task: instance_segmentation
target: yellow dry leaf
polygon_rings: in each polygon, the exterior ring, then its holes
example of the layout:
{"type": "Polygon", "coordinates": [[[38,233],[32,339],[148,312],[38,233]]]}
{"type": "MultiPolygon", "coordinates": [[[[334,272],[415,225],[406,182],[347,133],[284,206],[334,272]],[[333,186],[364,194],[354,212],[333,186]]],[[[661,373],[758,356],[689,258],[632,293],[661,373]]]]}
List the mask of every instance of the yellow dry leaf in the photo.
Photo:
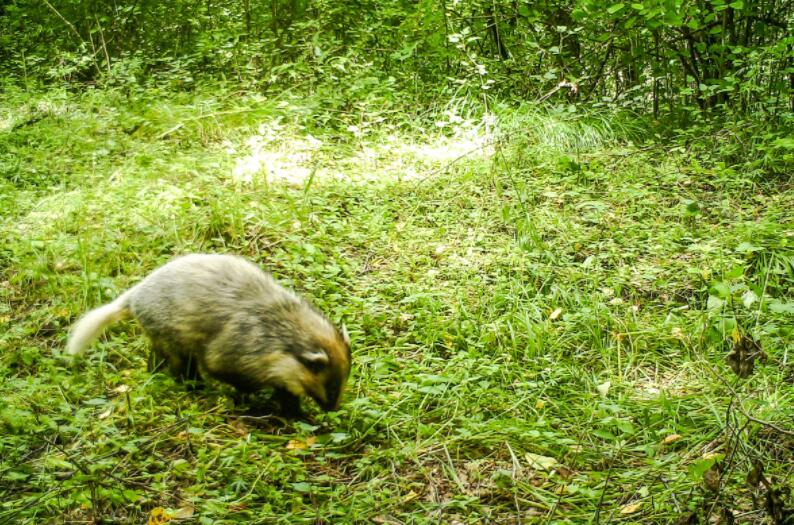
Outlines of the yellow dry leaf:
{"type": "Polygon", "coordinates": [[[553,321],[554,320],[558,319],[562,313],[562,309],[561,308],[557,308],[550,314],[549,319],[553,321]]]}
{"type": "Polygon", "coordinates": [[[96,417],[101,420],[104,419],[111,415],[112,411],[112,407],[107,409],[96,417]]]}
{"type": "Polygon", "coordinates": [[[113,392],[118,393],[124,393],[129,391],[130,389],[129,385],[122,384],[112,390],[113,392]]]}
{"type": "Polygon", "coordinates": [[[525,457],[530,467],[537,470],[549,471],[553,469],[560,464],[558,462],[555,458],[531,453],[526,453],[525,457]]]}
{"type": "Polygon", "coordinates": [[[299,450],[306,449],[312,446],[316,443],[316,436],[310,436],[304,439],[294,439],[289,441],[286,448],[292,450],[299,450]]]}
{"type": "Polygon", "coordinates": [[[173,514],[172,519],[188,519],[194,516],[195,509],[191,506],[186,506],[179,509],[173,514]]]}
{"type": "Polygon", "coordinates": [[[643,505],[641,501],[625,505],[620,509],[620,514],[624,515],[633,514],[641,510],[643,505]]]}
{"type": "Polygon", "coordinates": [[[545,406],[545,401],[541,399],[540,399],[536,401],[535,408],[538,409],[543,409],[545,406]]]}
{"type": "Polygon", "coordinates": [[[402,501],[402,503],[407,503],[416,499],[420,496],[412,490],[407,494],[406,494],[402,501]]]}
{"type": "Polygon", "coordinates": [[[171,521],[172,517],[163,507],[157,507],[151,510],[148,520],[148,525],[160,525],[171,521]]]}
{"type": "Polygon", "coordinates": [[[678,434],[672,434],[665,437],[662,442],[665,445],[671,444],[681,438],[682,436],[678,434]]]}

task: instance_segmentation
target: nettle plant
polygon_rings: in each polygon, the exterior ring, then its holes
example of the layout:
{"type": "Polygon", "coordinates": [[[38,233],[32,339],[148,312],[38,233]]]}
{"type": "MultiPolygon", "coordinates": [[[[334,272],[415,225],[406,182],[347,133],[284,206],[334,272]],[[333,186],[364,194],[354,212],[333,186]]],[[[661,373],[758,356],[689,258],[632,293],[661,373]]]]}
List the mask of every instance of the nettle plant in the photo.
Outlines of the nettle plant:
{"type": "MultiPolygon", "coordinates": [[[[783,317],[794,313],[794,302],[790,296],[790,291],[794,282],[794,259],[785,249],[787,243],[784,235],[777,248],[767,248],[748,242],[742,242],[734,250],[742,258],[718,279],[709,284],[706,306],[707,317],[706,340],[717,345],[732,344],[734,351],[741,351],[743,347],[765,359],[759,341],[763,339],[784,341],[791,336],[791,328],[781,321],[783,317]]],[[[734,368],[729,355],[729,364],[734,368]]],[[[737,375],[744,376],[737,371],[737,375]]]]}

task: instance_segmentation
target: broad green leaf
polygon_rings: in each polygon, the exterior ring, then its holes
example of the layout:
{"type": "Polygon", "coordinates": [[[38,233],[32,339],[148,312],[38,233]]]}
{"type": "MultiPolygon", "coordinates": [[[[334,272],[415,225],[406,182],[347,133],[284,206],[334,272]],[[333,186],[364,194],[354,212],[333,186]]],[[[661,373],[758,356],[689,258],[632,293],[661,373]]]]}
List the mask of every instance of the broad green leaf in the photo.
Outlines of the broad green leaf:
{"type": "Polygon", "coordinates": [[[751,290],[747,290],[742,296],[742,303],[745,308],[749,308],[758,300],[758,296],[755,292],[751,290]]]}
{"type": "Polygon", "coordinates": [[[707,301],[707,310],[716,310],[722,308],[725,303],[725,301],[716,296],[710,295],[707,301]]]}
{"type": "Polygon", "coordinates": [[[725,279],[730,280],[734,280],[739,278],[744,275],[745,268],[740,265],[736,265],[731,270],[725,273],[725,279]]]}
{"type": "Polygon", "coordinates": [[[730,294],[730,287],[727,283],[723,282],[717,282],[713,283],[709,290],[709,293],[720,298],[727,298],[730,294]]]}
{"type": "Polygon", "coordinates": [[[724,456],[721,454],[717,454],[706,458],[697,460],[688,466],[688,473],[691,479],[698,481],[702,478],[703,474],[707,471],[718,461],[724,456]]]}
{"type": "Polygon", "coordinates": [[[615,435],[607,431],[602,429],[600,429],[593,431],[594,435],[608,441],[616,441],[616,438],[617,439],[615,435]]]}
{"type": "Polygon", "coordinates": [[[625,4],[623,3],[617,3],[619,4],[614,4],[608,8],[607,7],[607,12],[610,14],[614,14],[618,12],[624,8],[625,4]]]}
{"type": "Polygon", "coordinates": [[[777,139],[773,142],[773,146],[777,148],[784,149],[794,149],[794,137],[782,137],[777,139]]]}
{"type": "Polygon", "coordinates": [[[549,471],[555,468],[559,463],[555,458],[531,453],[526,453],[525,457],[530,467],[537,470],[549,471]]]}
{"type": "Polygon", "coordinates": [[[777,313],[794,314],[794,302],[785,302],[777,300],[771,300],[768,302],[770,311],[777,313]]]}
{"type": "Polygon", "coordinates": [[[749,253],[762,251],[765,249],[762,247],[756,246],[749,242],[743,242],[736,247],[736,251],[742,253],[747,254],[749,253]]]}

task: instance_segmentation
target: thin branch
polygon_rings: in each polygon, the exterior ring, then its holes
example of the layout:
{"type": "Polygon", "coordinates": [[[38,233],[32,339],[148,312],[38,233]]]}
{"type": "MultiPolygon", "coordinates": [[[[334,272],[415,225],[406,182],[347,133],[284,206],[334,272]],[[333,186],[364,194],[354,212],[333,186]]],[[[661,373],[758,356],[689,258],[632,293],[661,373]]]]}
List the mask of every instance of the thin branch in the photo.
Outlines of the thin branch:
{"type": "Polygon", "coordinates": [[[708,366],[707,368],[724,386],[728,388],[736,400],[735,406],[742,415],[750,421],[771,429],[781,434],[794,437],[794,431],[782,428],[773,423],[756,418],[748,414],[746,410],[743,406],[737,392],[735,390],[720,374],[708,366]]]}
{"type": "Polygon", "coordinates": [[[73,24],[66,19],[48,0],[43,0],[46,5],[68,26],[80,42],[80,43],[84,44],[85,40],[83,39],[78,31],[73,24]]]}

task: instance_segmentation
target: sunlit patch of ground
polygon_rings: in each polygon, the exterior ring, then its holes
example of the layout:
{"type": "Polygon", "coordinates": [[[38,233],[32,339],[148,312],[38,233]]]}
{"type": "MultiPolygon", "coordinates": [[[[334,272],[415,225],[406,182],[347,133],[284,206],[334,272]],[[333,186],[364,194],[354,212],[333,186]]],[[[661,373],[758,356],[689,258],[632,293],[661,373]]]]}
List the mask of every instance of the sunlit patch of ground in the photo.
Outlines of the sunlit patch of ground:
{"type": "Polygon", "coordinates": [[[328,161],[328,151],[339,151],[338,145],[328,144],[308,133],[302,136],[289,133],[280,118],[259,125],[257,132],[238,144],[226,140],[225,151],[235,160],[230,175],[231,179],[241,184],[282,182],[292,185],[304,185],[310,179],[328,180],[337,178],[355,182],[374,180],[413,180],[431,176],[434,170],[439,170],[459,159],[466,158],[470,160],[486,158],[492,153],[494,137],[492,119],[488,118],[478,122],[463,120],[452,123],[444,122],[445,133],[439,129],[419,140],[415,134],[408,136],[396,132],[373,135],[356,127],[352,131],[359,141],[355,147],[346,149],[346,156],[328,161]]]}
{"type": "Polygon", "coordinates": [[[652,370],[642,369],[638,369],[637,373],[641,375],[633,383],[633,397],[642,400],[647,400],[658,399],[660,395],[667,397],[680,397],[692,393],[692,386],[697,384],[692,370],[685,366],[670,369],[669,368],[652,370]]]}

